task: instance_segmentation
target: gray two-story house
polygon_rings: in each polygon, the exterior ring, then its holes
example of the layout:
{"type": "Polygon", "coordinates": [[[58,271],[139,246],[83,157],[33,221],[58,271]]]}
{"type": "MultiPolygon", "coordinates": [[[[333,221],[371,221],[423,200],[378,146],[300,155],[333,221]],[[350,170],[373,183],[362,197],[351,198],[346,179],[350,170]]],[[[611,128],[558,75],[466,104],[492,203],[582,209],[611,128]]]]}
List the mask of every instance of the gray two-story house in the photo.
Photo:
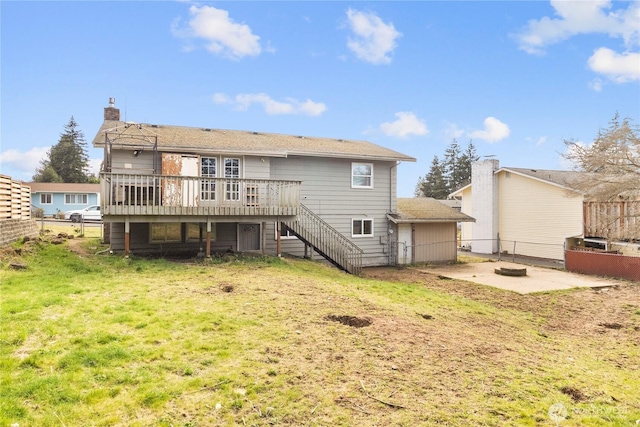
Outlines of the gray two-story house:
{"type": "Polygon", "coordinates": [[[393,262],[390,251],[393,226],[386,215],[396,213],[396,170],[401,161],[416,161],[411,157],[369,142],[242,131],[123,122],[112,98],[104,113],[104,121],[92,144],[105,150],[101,175],[101,206],[105,223],[110,223],[111,250],[127,254],[149,252],[196,251],[206,256],[222,251],[247,252],[256,251],[274,255],[284,253],[303,256],[320,255],[346,271],[358,273],[362,266],[385,265],[393,262]]]}

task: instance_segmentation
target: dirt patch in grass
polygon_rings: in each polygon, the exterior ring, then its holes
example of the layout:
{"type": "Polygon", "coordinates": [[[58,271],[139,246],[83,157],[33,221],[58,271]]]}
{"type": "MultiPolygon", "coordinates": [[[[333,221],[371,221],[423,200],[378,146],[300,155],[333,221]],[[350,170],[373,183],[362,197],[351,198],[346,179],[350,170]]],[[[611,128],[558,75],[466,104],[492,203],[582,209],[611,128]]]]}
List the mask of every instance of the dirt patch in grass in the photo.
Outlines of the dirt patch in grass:
{"type": "MultiPolygon", "coordinates": [[[[419,284],[434,290],[484,303],[500,309],[510,309],[530,314],[541,319],[541,332],[556,332],[573,335],[590,335],[606,333],[622,333],[637,329],[638,322],[630,322],[630,315],[640,307],[640,286],[631,282],[609,288],[594,289],[580,288],[567,291],[562,291],[539,294],[522,295],[468,282],[456,280],[442,279],[435,275],[411,269],[381,268],[369,268],[364,270],[363,276],[376,279],[419,284]]],[[[640,320],[640,316],[635,316],[635,320],[640,320]]]]}
{"type": "Polygon", "coordinates": [[[372,323],[372,319],[367,317],[368,318],[360,318],[355,316],[345,315],[329,315],[325,317],[328,320],[340,323],[344,325],[351,326],[351,327],[360,328],[370,326],[372,323]]]}

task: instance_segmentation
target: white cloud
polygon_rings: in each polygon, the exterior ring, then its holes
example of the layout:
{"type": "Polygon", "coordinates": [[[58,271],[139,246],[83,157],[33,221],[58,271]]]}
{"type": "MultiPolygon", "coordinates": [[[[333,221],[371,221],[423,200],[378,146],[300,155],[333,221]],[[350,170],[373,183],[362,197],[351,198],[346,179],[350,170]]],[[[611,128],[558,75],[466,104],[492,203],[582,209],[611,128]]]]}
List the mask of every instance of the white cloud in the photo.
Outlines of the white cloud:
{"type": "Polygon", "coordinates": [[[617,83],[623,83],[636,80],[640,80],[640,52],[631,52],[619,54],[608,48],[598,48],[588,60],[588,64],[591,70],[597,73],[602,74],[617,83]]]}
{"type": "Polygon", "coordinates": [[[611,10],[612,4],[610,0],[577,1],[557,0],[552,0],[551,4],[558,18],[543,17],[539,20],[530,20],[526,28],[516,36],[521,49],[532,54],[542,54],[546,46],[557,43],[579,34],[601,33],[614,37],[621,37],[627,47],[637,45],[640,41],[640,2],[632,2],[627,9],[611,10]]]}
{"type": "Polygon", "coordinates": [[[449,139],[455,139],[459,138],[464,135],[465,131],[462,129],[458,128],[458,126],[454,123],[447,123],[445,128],[443,132],[446,138],[449,139]]]}
{"type": "Polygon", "coordinates": [[[353,37],[348,38],[347,46],[354,52],[359,59],[375,64],[387,64],[391,62],[390,55],[397,46],[396,39],[403,35],[395,29],[392,23],[384,23],[378,16],[373,13],[362,12],[354,10],[350,8],[347,12],[349,27],[353,33],[353,37]]]}
{"type": "MultiPolygon", "coordinates": [[[[608,48],[600,47],[588,60],[588,65],[591,70],[604,76],[615,83],[624,83],[640,79],[640,53],[636,50],[640,43],[640,1],[636,0],[628,3],[616,2],[616,4],[629,4],[626,8],[613,9],[611,0],[580,1],[552,0],[551,4],[555,10],[556,18],[544,17],[539,20],[531,20],[523,31],[516,36],[520,49],[532,54],[543,54],[547,46],[551,45],[581,34],[605,34],[610,37],[622,39],[626,49],[625,53],[618,53],[608,48]]],[[[590,88],[596,91],[602,91],[602,80],[596,79],[589,84],[590,88]]]]}
{"type": "Polygon", "coordinates": [[[232,104],[236,110],[245,111],[252,105],[257,104],[262,105],[265,112],[270,115],[284,115],[288,114],[293,115],[319,116],[327,110],[326,104],[315,102],[309,99],[301,101],[291,98],[287,98],[283,101],[277,101],[273,99],[268,95],[263,93],[247,94],[237,94],[233,99],[223,93],[217,93],[212,96],[215,104],[232,104]]]}
{"type": "Polygon", "coordinates": [[[596,92],[601,92],[602,90],[603,83],[602,79],[598,78],[596,78],[594,79],[588,83],[588,87],[596,92]]]}
{"type": "MultiPolygon", "coordinates": [[[[247,56],[258,56],[261,52],[261,47],[259,41],[260,37],[252,33],[251,29],[248,25],[236,23],[229,15],[228,11],[209,6],[191,6],[189,10],[191,17],[186,28],[178,28],[178,23],[174,22],[172,29],[174,35],[188,40],[193,39],[204,39],[206,49],[215,54],[236,60],[247,56]]],[[[192,50],[193,46],[188,46],[186,50],[192,50]]]]}
{"type": "Polygon", "coordinates": [[[509,136],[510,132],[508,125],[502,122],[494,117],[487,117],[484,121],[484,129],[474,131],[468,134],[469,137],[473,139],[479,139],[484,140],[490,143],[497,142],[509,136]]]}
{"type": "MultiPolygon", "coordinates": [[[[25,152],[22,152],[15,149],[9,149],[0,153],[0,163],[2,171],[4,171],[8,165],[11,169],[23,174],[30,173],[30,175],[34,175],[37,167],[40,165],[40,161],[46,157],[47,151],[52,147],[35,147],[25,152]]],[[[15,179],[18,177],[12,177],[15,179]]]]}
{"type": "Polygon", "coordinates": [[[547,140],[547,137],[545,136],[540,136],[536,142],[536,146],[540,146],[546,144],[547,140]]]}
{"type": "Polygon", "coordinates": [[[410,135],[426,135],[429,131],[424,121],[417,118],[414,113],[408,112],[399,112],[394,114],[397,120],[393,122],[388,122],[382,123],[379,127],[380,129],[385,135],[399,137],[406,137],[410,135]]]}

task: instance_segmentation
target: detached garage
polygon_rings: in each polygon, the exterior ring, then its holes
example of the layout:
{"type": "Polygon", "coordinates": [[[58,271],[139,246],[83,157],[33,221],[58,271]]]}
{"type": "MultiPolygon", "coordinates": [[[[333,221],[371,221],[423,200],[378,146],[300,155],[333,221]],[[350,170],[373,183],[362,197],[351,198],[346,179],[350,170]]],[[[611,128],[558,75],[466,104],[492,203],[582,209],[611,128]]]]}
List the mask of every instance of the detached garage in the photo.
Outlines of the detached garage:
{"type": "Polygon", "coordinates": [[[388,215],[389,220],[395,225],[396,240],[396,264],[401,265],[424,263],[432,263],[455,262],[457,258],[458,234],[458,222],[475,222],[473,218],[432,198],[398,198],[397,203],[397,213],[388,215]]]}

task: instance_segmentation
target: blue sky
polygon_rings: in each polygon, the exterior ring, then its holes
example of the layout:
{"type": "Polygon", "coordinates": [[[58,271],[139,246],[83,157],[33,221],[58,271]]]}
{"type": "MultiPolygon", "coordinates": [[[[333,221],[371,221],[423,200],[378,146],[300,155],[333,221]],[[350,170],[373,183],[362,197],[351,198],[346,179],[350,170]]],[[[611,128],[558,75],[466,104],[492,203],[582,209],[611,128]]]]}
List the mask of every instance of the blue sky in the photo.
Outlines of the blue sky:
{"type": "MultiPolygon", "coordinates": [[[[559,169],[571,168],[561,157],[565,138],[589,144],[617,112],[640,125],[640,2],[595,1],[430,1],[416,2],[352,1],[209,2],[169,1],[59,2],[1,1],[1,126],[0,173],[28,182],[48,149],[55,143],[72,115],[90,142],[100,127],[109,97],[114,97],[123,119],[138,122],[367,140],[418,158],[416,163],[403,163],[399,168],[398,196],[412,196],[418,177],[427,173],[434,155],[442,158],[446,148],[455,137],[463,148],[472,140],[480,156],[496,155],[502,166],[559,169]]],[[[98,167],[103,152],[90,148],[93,167],[98,167]]]]}

